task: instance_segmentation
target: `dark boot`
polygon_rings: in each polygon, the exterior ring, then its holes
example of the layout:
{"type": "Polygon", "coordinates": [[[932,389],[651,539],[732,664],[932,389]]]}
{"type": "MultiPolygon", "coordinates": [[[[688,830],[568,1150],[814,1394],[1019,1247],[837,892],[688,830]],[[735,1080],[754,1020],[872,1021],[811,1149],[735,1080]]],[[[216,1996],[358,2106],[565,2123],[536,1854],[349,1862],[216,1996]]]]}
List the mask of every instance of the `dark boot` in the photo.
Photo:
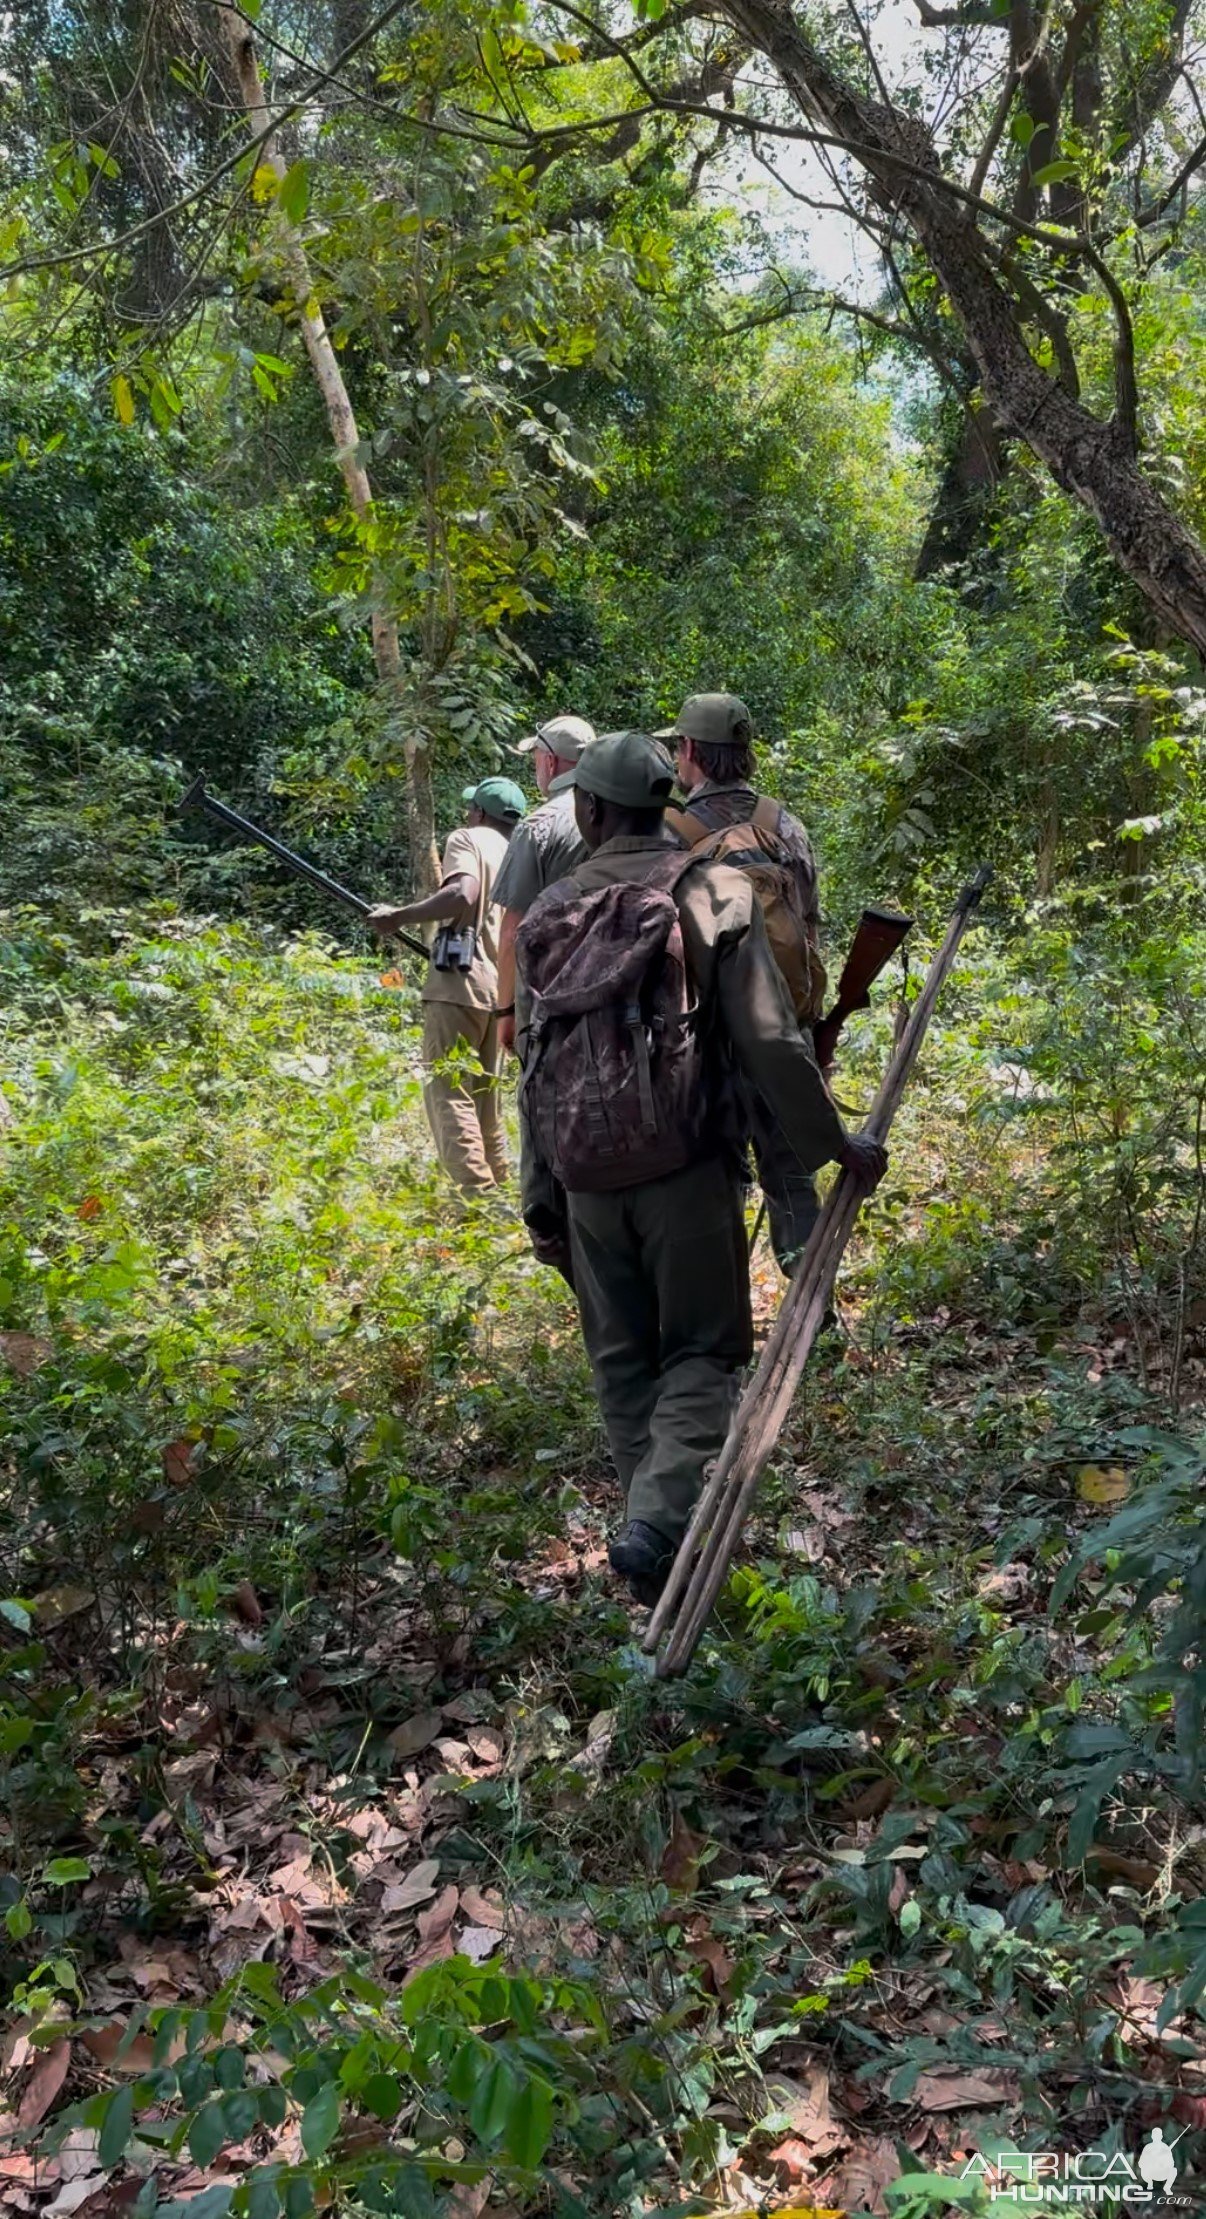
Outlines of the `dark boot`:
{"type": "Polygon", "coordinates": [[[652,1607],[660,1597],[666,1584],[676,1553],[675,1545],[659,1530],[641,1521],[630,1521],[609,1545],[608,1555],[611,1567],[626,1580],[636,1600],[647,1607],[652,1607]]]}

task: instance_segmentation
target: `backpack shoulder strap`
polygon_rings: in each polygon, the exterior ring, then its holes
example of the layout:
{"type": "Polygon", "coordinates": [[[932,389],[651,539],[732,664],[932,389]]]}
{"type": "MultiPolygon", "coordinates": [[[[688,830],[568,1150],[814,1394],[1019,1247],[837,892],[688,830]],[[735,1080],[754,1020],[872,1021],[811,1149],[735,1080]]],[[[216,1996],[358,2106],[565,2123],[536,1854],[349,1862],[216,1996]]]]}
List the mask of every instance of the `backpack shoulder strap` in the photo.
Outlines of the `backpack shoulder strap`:
{"type": "Polygon", "coordinates": [[[777,835],[781,820],[781,804],[770,796],[758,796],[751,817],[749,821],[757,831],[777,835]]]}
{"type": "Polygon", "coordinates": [[[699,817],[688,810],[667,808],[664,820],[685,844],[692,848],[713,837],[713,829],[704,823],[699,817]]]}

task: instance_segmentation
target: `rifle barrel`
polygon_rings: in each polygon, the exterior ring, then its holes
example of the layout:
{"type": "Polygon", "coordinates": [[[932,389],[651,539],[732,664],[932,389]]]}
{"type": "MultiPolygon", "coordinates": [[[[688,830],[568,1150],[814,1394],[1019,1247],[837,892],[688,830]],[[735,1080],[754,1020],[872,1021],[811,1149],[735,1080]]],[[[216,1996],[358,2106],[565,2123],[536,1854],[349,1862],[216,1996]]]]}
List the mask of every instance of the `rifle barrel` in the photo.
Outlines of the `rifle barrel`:
{"type": "MultiPolygon", "coordinates": [[[[274,836],[208,792],[203,774],[199,774],[178,805],[179,813],[198,808],[228,828],[260,845],[282,862],[295,874],[308,880],[363,921],[367,921],[372,905],[288,847],[274,836]]],[[[394,935],[404,946],[428,960],[430,952],[421,941],[402,932],[394,935]]]]}

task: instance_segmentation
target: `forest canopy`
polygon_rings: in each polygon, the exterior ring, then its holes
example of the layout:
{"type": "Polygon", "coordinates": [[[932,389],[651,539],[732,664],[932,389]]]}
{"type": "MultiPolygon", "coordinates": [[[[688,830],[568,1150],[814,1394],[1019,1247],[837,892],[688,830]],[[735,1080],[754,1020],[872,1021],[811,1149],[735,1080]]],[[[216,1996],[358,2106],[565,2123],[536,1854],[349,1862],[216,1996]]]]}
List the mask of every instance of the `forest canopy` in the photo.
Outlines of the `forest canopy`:
{"type": "MultiPolygon", "coordinates": [[[[0,10],[0,1895],[14,2035],[1,2056],[0,2203],[22,2213],[306,2219],[312,2209],[470,2219],[786,2209],[910,2218],[991,2198],[955,2176],[970,2151],[1072,2149],[1132,2165],[1157,2124],[1188,2176],[1206,2147],[1201,1498],[1206,1337],[1206,13],[1186,0],[27,0],[0,10]],[[513,1194],[466,1200],[440,1181],[422,1119],[420,972],[258,851],[177,808],[196,775],[369,902],[425,897],[479,780],[533,778],[515,743],[551,716],[657,732],[693,693],[724,689],[750,705],[759,785],[803,819],[816,850],[831,980],[866,902],[906,911],[914,933],[844,1042],[834,1092],[857,1125],[964,880],[986,864],[993,884],[952,976],[839,1285],[840,1333],[819,1344],[694,1673],[671,1695],[647,1678],[605,1562],[615,1491],[568,1291],[529,1257],[513,1194]]],[[[750,1203],[758,1331],[781,1293],[750,1203]]]]}

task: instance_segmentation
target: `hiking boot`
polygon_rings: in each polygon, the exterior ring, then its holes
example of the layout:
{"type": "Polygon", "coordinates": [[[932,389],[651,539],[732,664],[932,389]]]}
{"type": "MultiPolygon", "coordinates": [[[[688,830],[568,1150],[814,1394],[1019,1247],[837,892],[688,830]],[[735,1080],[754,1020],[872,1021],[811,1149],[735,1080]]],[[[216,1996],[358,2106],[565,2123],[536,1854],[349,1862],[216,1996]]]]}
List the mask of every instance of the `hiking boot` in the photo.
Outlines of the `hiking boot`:
{"type": "Polygon", "coordinates": [[[630,1521],[609,1545],[608,1556],[611,1567],[626,1580],[636,1600],[647,1607],[655,1605],[663,1592],[676,1554],[675,1546],[661,1531],[641,1521],[630,1521]]]}

